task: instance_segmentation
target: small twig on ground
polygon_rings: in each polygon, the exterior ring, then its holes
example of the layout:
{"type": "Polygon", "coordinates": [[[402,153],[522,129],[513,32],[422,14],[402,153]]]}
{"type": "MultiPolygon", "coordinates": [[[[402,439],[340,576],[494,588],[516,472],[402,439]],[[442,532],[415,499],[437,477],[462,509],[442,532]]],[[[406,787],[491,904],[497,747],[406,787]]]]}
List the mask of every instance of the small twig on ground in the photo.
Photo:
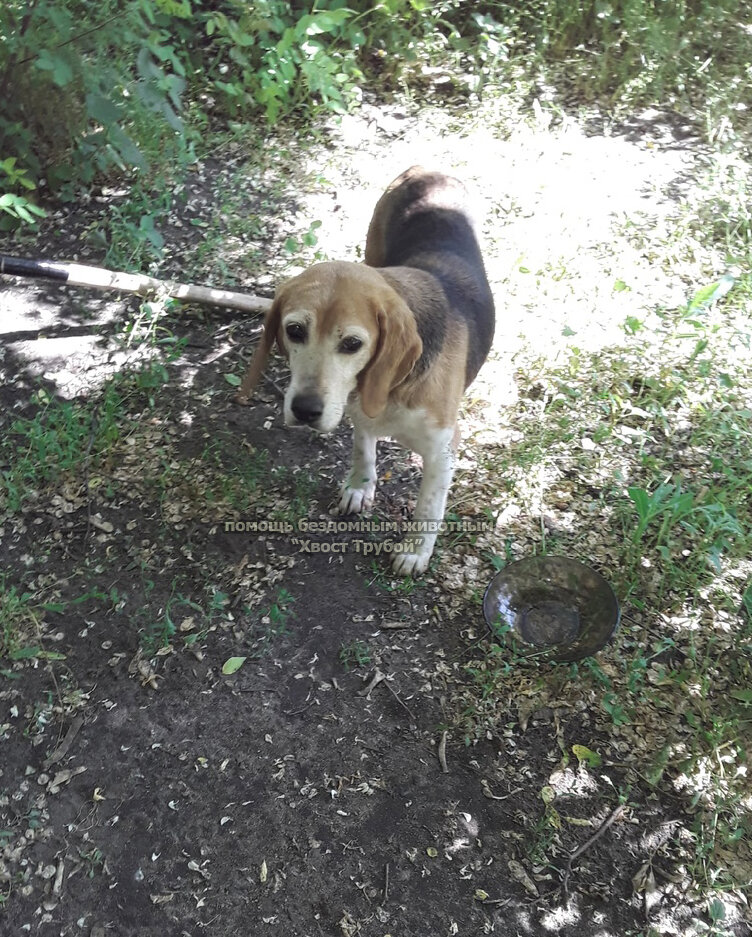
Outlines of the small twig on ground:
{"type": "Polygon", "coordinates": [[[64,738],[57,747],[43,763],[43,767],[46,769],[62,760],[68,752],[76,736],[80,730],[84,722],[83,717],[79,715],[73,719],[64,738]]]}
{"type": "Polygon", "coordinates": [[[274,388],[282,399],[285,397],[285,390],[272,378],[267,374],[263,375],[265,381],[274,387],[274,388]]]}
{"type": "Polygon", "coordinates": [[[85,494],[86,499],[87,517],[87,524],[83,539],[86,544],[88,541],[92,523],[92,509],[90,491],[90,458],[98,427],[101,403],[96,406],[92,417],[91,426],[88,442],[83,461],[85,494]]]}
{"type": "Polygon", "coordinates": [[[484,637],[480,638],[473,642],[457,654],[447,659],[447,663],[453,663],[457,661],[474,650],[481,645],[488,641],[488,637],[484,637]]]}
{"type": "Polygon", "coordinates": [[[523,790],[523,788],[519,787],[509,791],[509,793],[505,795],[497,795],[492,792],[489,783],[486,778],[481,778],[480,784],[483,795],[489,799],[494,800],[505,800],[517,793],[523,790]]]}
{"type": "Polygon", "coordinates": [[[388,680],[385,679],[384,683],[388,689],[397,701],[405,710],[408,714],[413,722],[417,721],[416,720],[414,714],[404,701],[400,697],[390,684],[388,680]]]}
{"type": "Polygon", "coordinates": [[[286,711],[288,710],[283,711],[285,715],[289,716],[293,716],[301,714],[309,709],[318,703],[318,700],[315,698],[309,702],[301,708],[294,710],[286,711]]]}
{"type": "Polygon", "coordinates": [[[373,676],[366,686],[360,690],[359,690],[357,695],[363,697],[367,697],[378,684],[386,679],[384,674],[377,668],[375,671],[373,676]]]}
{"type": "Polygon", "coordinates": [[[562,880],[562,885],[565,898],[568,896],[568,881],[572,868],[572,864],[594,844],[623,814],[627,806],[621,803],[610,814],[592,836],[569,856],[562,880]]]}
{"type": "Polygon", "coordinates": [[[386,676],[377,667],[371,679],[365,687],[358,691],[358,695],[362,697],[367,697],[378,684],[383,683],[401,706],[405,709],[411,719],[415,722],[415,717],[413,713],[404,701],[400,697],[387,680],[386,676]]]}
{"type": "Polygon", "coordinates": [[[383,906],[387,902],[389,893],[390,872],[390,868],[389,863],[386,862],[384,872],[384,880],[383,895],[381,905],[383,906]]]}
{"type": "Polygon", "coordinates": [[[58,896],[61,894],[65,866],[64,865],[64,860],[61,858],[58,863],[57,867],[52,891],[53,895],[58,896]]]}
{"type": "Polygon", "coordinates": [[[439,742],[438,751],[438,759],[443,773],[449,773],[446,757],[447,731],[443,731],[439,742]]]}

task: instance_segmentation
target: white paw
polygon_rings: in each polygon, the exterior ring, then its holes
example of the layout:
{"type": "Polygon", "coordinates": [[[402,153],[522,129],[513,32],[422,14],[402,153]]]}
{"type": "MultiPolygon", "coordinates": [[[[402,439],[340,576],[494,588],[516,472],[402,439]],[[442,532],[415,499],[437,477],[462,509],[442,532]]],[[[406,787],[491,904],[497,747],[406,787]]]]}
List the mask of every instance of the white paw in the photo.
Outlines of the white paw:
{"type": "Polygon", "coordinates": [[[401,576],[409,575],[415,577],[421,575],[427,568],[433,551],[425,553],[403,552],[395,554],[392,561],[392,565],[394,572],[401,576]]]}
{"type": "Polygon", "coordinates": [[[369,510],[373,505],[375,493],[375,483],[367,483],[359,488],[352,487],[346,482],[342,488],[339,509],[340,514],[360,513],[369,510]]]}

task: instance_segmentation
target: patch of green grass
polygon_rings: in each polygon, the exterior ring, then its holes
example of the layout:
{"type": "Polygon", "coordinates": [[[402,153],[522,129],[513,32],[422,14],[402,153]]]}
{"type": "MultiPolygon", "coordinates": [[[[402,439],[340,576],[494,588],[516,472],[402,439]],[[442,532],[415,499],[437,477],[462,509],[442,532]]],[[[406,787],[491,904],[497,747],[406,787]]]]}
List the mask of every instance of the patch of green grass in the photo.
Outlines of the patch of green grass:
{"type": "Polygon", "coordinates": [[[553,792],[550,787],[544,786],[541,792],[541,796],[544,806],[542,813],[532,825],[527,817],[525,822],[528,826],[528,843],[526,851],[534,867],[543,869],[551,867],[549,853],[552,847],[560,839],[561,820],[553,802],[553,792]]]}
{"type": "Polygon", "coordinates": [[[278,521],[286,521],[293,524],[308,516],[315,493],[318,487],[318,480],[311,475],[307,471],[291,469],[284,466],[276,466],[273,470],[272,475],[273,483],[288,495],[289,499],[284,506],[274,508],[270,515],[270,519],[278,521]]]}
{"type": "Polygon", "coordinates": [[[295,597],[285,588],[280,588],[275,599],[262,616],[263,619],[268,619],[269,633],[274,636],[282,634],[288,634],[287,626],[289,620],[294,614],[291,607],[295,601],[295,597]]]}
{"type": "MultiPolygon", "coordinates": [[[[272,162],[265,138],[265,128],[244,124],[234,128],[238,138],[234,145],[226,136],[222,142],[231,146],[241,146],[244,152],[252,154],[238,168],[217,174],[214,178],[213,200],[216,206],[210,214],[189,219],[189,223],[200,231],[200,237],[192,238],[186,246],[185,263],[193,270],[192,279],[220,283],[227,288],[250,281],[269,266],[265,251],[271,236],[271,220],[280,214],[292,217],[294,213],[284,211],[290,200],[289,178],[280,176],[271,169],[272,162]],[[248,181],[264,178],[263,187],[257,187],[248,181]]],[[[285,151],[281,139],[274,148],[275,157],[293,162],[295,158],[285,151]]]]}
{"type": "Polygon", "coordinates": [[[384,552],[386,559],[372,559],[369,564],[370,574],[368,585],[375,585],[379,590],[400,595],[410,595],[418,585],[418,581],[409,576],[395,578],[388,563],[392,553],[384,552]]]}
{"type": "Polygon", "coordinates": [[[697,492],[680,483],[662,482],[650,493],[639,487],[628,487],[628,494],[637,516],[634,526],[625,521],[625,531],[630,538],[630,549],[626,558],[625,569],[636,574],[640,565],[651,564],[648,555],[656,554],[662,570],[662,589],[678,591],[696,586],[710,571],[720,572],[723,557],[735,549],[746,548],[749,537],[738,518],[736,506],[726,507],[729,493],[711,489],[706,484],[697,492]]]}
{"type": "Polygon", "coordinates": [[[306,470],[274,465],[267,449],[238,449],[236,440],[212,440],[195,459],[180,459],[171,451],[163,452],[161,471],[150,479],[150,484],[159,492],[160,502],[178,495],[205,513],[226,513],[230,510],[243,519],[249,519],[263,508],[266,513],[263,519],[267,521],[284,522],[294,525],[309,514],[319,481],[306,470]]]}
{"type": "MultiPolygon", "coordinates": [[[[150,657],[158,651],[171,645],[177,633],[180,623],[179,616],[183,615],[188,617],[191,612],[203,614],[203,610],[200,605],[179,593],[171,595],[163,608],[159,609],[156,616],[150,618],[141,630],[140,642],[145,654],[150,657]]],[[[144,610],[143,615],[149,614],[144,610]]]]}
{"type": "Polygon", "coordinates": [[[342,645],[339,651],[338,657],[346,672],[356,669],[369,666],[373,660],[368,645],[362,640],[357,639],[342,645]]]}
{"type": "MultiPolygon", "coordinates": [[[[749,369],[751,292],[747,277],[729,277],[699,286],[684,307],[631,321],[618,346],[595,352],[576,350],[564,359],[531,367],[530,390],[515,406],[520,432],[505,469],[517,479],[512,498],[524,503],[511,535],[529,554],[552,549],[552,533],[539,517],[550,514],[558,550],[598,562],[612,581],[622,604],[622,624],[611,649],[567,667],[523,659],[509,639],[501,647],[483,642],[462,669],[468,679],[459,693],[455,726],[469,742],[509,727],[509,711],[545,707],[552,699],[587,705],[603,738],[631,739],[635,754],[604,755],[624,762],[630,783],[645,785],[653,796],[681,797],[688,818],[681,836],[671,847],[708,903],[716,893],[746,885],[744,865],[731,859],[749,835],[751,822],[746,781],[752,713],[752,591],[749,558],[752,553],[752,382],[749,369]]],[[[543,862],[552,844],[546,810],[530,833],[530,845],[543,862]]],[[[484,553],[494,569],[502,568],[513,556],[497,547],[484,553]]],[[[746,251],[746,233],[737,232],[736,249],[746,251]]]]}
{"type": "Polygon", "coordinates": [[[80,401],[66,401],[51,397],[45,389],[38,389],[32,396],[32,405],[38,408],[34,416],[12,420],[0,443],[0,507],[12,512],[19,510],[23,504],[42,490],[58,484],[64,477],[79,476],[85,465],[96,466],[137,424],[136,419],[127,415],[134,406],[155,406],[155,391],[168,380],[167,370],[160,361],[155,361],[138,371],[123,373],[107,383],[97,398],[80,401]]]}
{"type": "Polygon", "coordinates": [[[20,591],[16,585],[9,584],[5,575],[0,575],[0,658],[7,657],[14,659],[38,629],[39,613],[34,604],[30,593],[20,591]]]}
{"type": "Polygon", "coordinates": [[[112,385],[105,393],[102,400],[101,418],[94,406],[51,399],[43,389],[32,396],[32,403],[41,408],[33,418],[13,419],[1,445],[2,460],[7,466],[0,475],[0,497],[9,511],[16,511],[34,491],[58,480],[66,474],[77,471],[90,454],[95,456],[106,450],[121,434],[119,414],[124,399],[112,385]]]}
{"type": "Polygon", "coordinates": [[[658,101],[678,107],[702,102],[714,127],[723,114],[734,121],[734,112],[745,104],[749,107],[749,35],[739,27],[744,6],[741,0],[706,0],[692,4],[673,2],[658,4],[645,0],[619,0],[596,7],[570,4],[562,0],[537,0],[524,6],[504,4],[494,10],[495,18],[512,27],[520,48],[537,58],[539,67],[555,83],[555,76],[566,81],[584,101],[607,96],[613,102],[633,106],[658,101]],[[567,69],[563,76],[557,63],[567,69]]]}
{"type": "Polygon", "coordinates": [[[78,847],[78,852],[83,864],[87,877],[93,878],[104,870],[105,862],[105,857],[101,850],[97,847],[93,847],[86,851],[78,847]]]}
{"type": "Polygon", "coordinates": [[[127,198],[112,204],[103,220],[103,227],[89,233],[91,240],[106,248],[104,267],[124,271],[145,272],[162,259],[165,245],[164,237],[159,228],[173,208],[173,186],[167,184],[167,180],[161,180],[160,187],[149,192],[139,182],[129,188],[127,198]]]}
{"type": "Polygon", "coordinates": [[[75,598],[64,600],[46,601],[40,596],[25,590],[14,584],[9,583],[6,575],[0,573],[0,660],[4,657],[11,661],[32,660],[62,660],[66,655],[44,646],[45,624],[48,615],[68,613],[78,606],[91,601],[114,605],[116,589],[107,593],[95,588],[87,590],[75,598]]]}
{"type": "Polygon", "coordinates": [[[140,644],[146,656],[152,657],[161,649],[171,647],[179,639],[183,647],[188,648],[204,640],[210,630],[217,622],[226,618],[227,594],[216,588],[212,589],[208,598],[200,595],[200,601],[187,594],[192,587],[186,582],[181,584],[176,580],[172,583],[171,594],[165,603],[153,612],[154,604],[153,592],[155,585],[154,581],[144,578],[144,596],[147,601],[139,605],[136,618],[144,623],[140,628],[140,644]]]}
{"type": "Polygon", "coordinates": [[[181,315],[180,302],[171,298],[157,300],[142,302],[135,314],[124,323],[122,333],[115,337],[124,349],[146,348],[151,351],[149,366],[141,370],[131,370],[130,375],[137,388],[142,389],[157,386],[156,379],[164,374],[161,384],[167,381],[164,365],[174,361],[183,353],[188,337],[177,337],[170,327],[170,317],[181,315]],[[156,366],[162,364],[162,371],[156,366]]]}
{"type": "Polygon", "coordinates": [[[268,451],[261,449],[239,449],[233,442],[233,452],[231,457],[223,441],[214,441],[206,447],[197,459],[186,462],[170,458],[163,474],[159,480],[159,486],[164,491],[179,484],[189,485],[193,490],[190,497],[206,503],[208,507],[226,505],[240,515],[247,515],[257,503],[259,494],[272,488],[275,470],[268,451]]]}
{"type": "Polygon", "coordinates": [[[258,614],[258,620],[253,626],[252,633],[255,643],[254,656],[260,657],[270,653],[276,640],[281,637],[289,635],[289,621],[296,615],[293,608],[296,598],[284,587],[279,589],[275,598],[270,605],[259,613],[252,613],[254,617],[258,614]]]}

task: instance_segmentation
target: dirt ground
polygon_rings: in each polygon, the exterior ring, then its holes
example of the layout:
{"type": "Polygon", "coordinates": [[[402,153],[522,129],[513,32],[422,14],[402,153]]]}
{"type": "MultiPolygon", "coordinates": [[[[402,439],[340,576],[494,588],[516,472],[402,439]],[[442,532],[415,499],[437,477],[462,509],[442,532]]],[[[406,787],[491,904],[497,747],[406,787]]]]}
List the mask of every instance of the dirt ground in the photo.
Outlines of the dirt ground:
{"type": "MultiPolygon", "coordinates": [[[[45,651],[5,666],[0,681],[0,931],[4,935],[284,935],[288,937],[430,937],[485,934],[614,937],[643,934],[665,917],[663,933],[680,933],[694,913],[683,903],[681,849],[667,849],[685,820],[686,802],[631,785],[628,808],[617,807],[628,774],[624,746],[587,705],[514,705],[495,731],[463,736],[457,714],[471,677],[465,665],[485,640],[479,598],[495,567],[463,541],[455,553],[446,541],[430,574],[416,585],[391,580],[385,560],[364,556],[356,534],[339,537],[347,553],[307,553],[301,536],[225,531],[225,519],[280,517],[297,498],[309,520],[328,518],[349,451],[347,428],[324,440],[284,429],[279,411],[280,364],[249,409],[236,408],[225,373],[239,374],[258,325],[237,316],[196,309],[171,312],[165,324],[187,343],[168,368],[170,380],[153,390],[141,384],[122,406],[133,427],[83,473],[59,479],[54,498],[31,497],[0,528],[2,582],[46,597],[26,618],[30,641],[45,651]],[[593,772],[561,756],[578,742],[611,755],[593,772]],[[216,494],[213,485],[245,471],[249,502],[216,494]],[[663,889],[662,905],[651,908],[637,880],[647,867],[663,889]],[[545,791],[556,791],[557,829],[545,791]],[[246,660],[233,674],[222,667],[236,656],[246,660]]],[[[663,192],[653,205],[659,221],[689,158],[671,131],[663,160],[655,159],[654,128],[643,126],[615,137],[617,151],[640,153],[605,207],[587,186],[606,191],[594,162],[583,179],[582,154],[609,144],[584,128],[568,128],[580,151],[559,142],[556,160],[532,131],[484,145],[477,126],[465,157],[449,154],[451,165],[478,181],[490,214],[485,233],[501,321],[496,351],[476,393],[487,414],[514,398],[511,358],[547,314],[556,337],[577,311],[581,290],[558,295],[583,269],[535,286],[517,273],[515,305],[533,318],[523,326],[506,302],[511,265],[527,251],[544,255],[539,205],[547,205],[546,226],[575,257],[579,242],[569,241],[576,205],[585,242],[600,243],[612,218],[645,183],[663,192]],[[509,177],[502,193],[490,183],[495,159],[508,159],[509,177]],[[555,164],[575,188],[568,203],[546,166],[555,164]],[[525,188],[523,166],[542,181],[525,188]]],[[[0,302],[7,326],[0,405],[8,420],[33,413],[32,388],[83,401],[132,354],[112,339],[138,303],[4,280],[0,302]]],[[[291,218],[323,218],[318,243],[328,256],[352,257],[365,202],[405,164],[426,160],[416,141],[445,163],[453,129],[397,110],[383,127],[368,112],[333,131],[311,172],[328,177],[285,204],[291,218]],[[347,162],[366,137],[376,140],[361,167],[347,162]]],[[[380,448],[379,513],[392,521],[406,515],[418,491],[420,465],[396,445],[380,448]]],[[[10,253],[62,252],[56,228],[66,231],[65,255],[99,260],[82,235],[95,216],[92,206],[55,219],[37,244],[5,244],[10,253]]],[[[185,210],[211,214],[217,177],[228,165],[219,160],[203,167],[185,210]]],[[[668,296],[678,287],[635,258],[632,296],[668,296]]],[[[471,492],[483,437],[466,455],[458,484],[471,492]]],[[[593,329],[603,340],[624,310],[620,293],[593,329]]],[[[180,263],[182,226],[173,230],[167,268],[196,280],[180,263]]],[[[273,225],[258,238],[268,259],[280,235],[273,225]]],[[[264,181],[250,180],[252,204],[264,181]]],[[[750,933],[740,920],[733,934],[750,933]]]]}
{"type": "MultiPolygon", "coordinates": [[[[301,553],[286,539],[224,532],[214,525],[181,524],[164,553],[187,577],[196,573],[183,544],[203,569],[242,571],[244,564],[285,570],[283,584],[291,596],[289,620],[270,641],[250,616],[239,612],[211,627],[199,650],[159,656],[141,681],[139,631],[128,609],[103,615],[95,602],[47,617],[54,649],[65,656],[61,663],[19,666],[3,688],[3,816],[26,876],[13,889],[3,913],[7,933],[174,934],[352,934],[537,933],[557,921],[557,903],[539,895],[558,890],[550,874],[541,882],[513,879],[508,864],[525,860],[526,815],[538,812],[537,791],[511,785],[519,764],[534,775],[549,773],[557,734],[580,738],[585,713],[559,724],[552,712],[533,713],[525,735],[508,748],[500,738],[466,748],[458,738],[447,745],[447,774],[437,756],[452,665],[466,653],[461,615],[442,613],[441,588],[425,586],[403,596],[375,583],[371,565],[354,552],[335,557],[301,553]],[[348,672],[339,651],[356,640],[368,643],[369,666],[348,672]],[[249,658],[236,675],[223,676],[222,663],[239,654],[249,658]],[[364,692],[377,669],[388,678],[364,692]]],[[[604,924],[620,935],[639,926],[629,880],[613,885],[639,848],[640,829],[628,824],[594,846],[578,873],[570,913],[571,932],[603,933],[604,924]]],[[[320,441],[263,425],[275,413],[276,403],[238,411],[227,401],[181,442],[190,449],[205,431],[243,438],[299,465],[321,460],[320,441]]],[[[41,543],[62,526],[67,547],[92,560],[102,554],[95,537],[86,542],[86,512],[79,510],[67,524],[39,513],[24,519],[41,543]]],[[[101,514],[128,543],[127,520],[137,520],[133,539],[150,544],[165,536],[159,520],[111,503],[101,514]]],[[[129,596],[144,590],[136,572],[108,565],[108,585],[129,596]]],[[[326,516],[335,482],[322,474],[311,516],[326,516]]],[[[71,570],[65,551],[48,557],[44,573],[64,583],[71,570]]],[[[345,459],[347,432],[326,445],[326,462],[335,471],[345,459]]],[[[570,808],[584,817],[602,808],[578,791],[570,808]]],[[[4,569],[18,566],[17,551],[33,545],[4,542],[4,569]]],[[[159,410],[178,411],[186,402],[169,389],[159,410]]]]}

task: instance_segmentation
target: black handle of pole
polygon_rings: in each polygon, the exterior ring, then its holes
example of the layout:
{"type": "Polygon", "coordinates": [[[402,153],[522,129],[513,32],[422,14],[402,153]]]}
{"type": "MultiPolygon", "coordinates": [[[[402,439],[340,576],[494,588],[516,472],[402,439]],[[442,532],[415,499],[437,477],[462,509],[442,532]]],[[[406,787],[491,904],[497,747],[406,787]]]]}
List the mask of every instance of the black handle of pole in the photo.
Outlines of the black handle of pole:
{"type": "Polygon", "coordinates": [[[15,276],[50,279],[66,283],[69,277],[69,270],[66,264],[35,260],[4,255],[0,255],[0,274],[9,274],[15,276]]]}

